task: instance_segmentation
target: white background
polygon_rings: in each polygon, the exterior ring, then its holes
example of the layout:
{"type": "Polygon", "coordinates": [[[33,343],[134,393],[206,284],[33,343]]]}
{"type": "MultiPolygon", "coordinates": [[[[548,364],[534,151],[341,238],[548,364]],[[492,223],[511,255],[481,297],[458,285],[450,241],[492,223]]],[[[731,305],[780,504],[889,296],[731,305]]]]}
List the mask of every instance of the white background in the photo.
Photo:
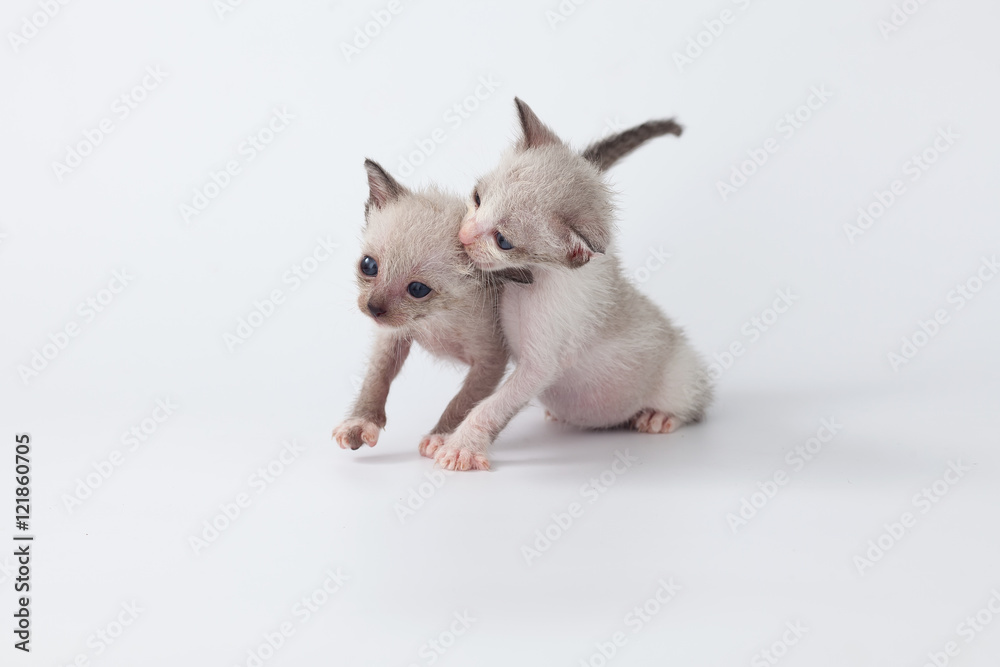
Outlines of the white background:
{"type": "MultiPolygon", "coordinates": [[[[466,611],[477,620],[434,665],[602,665],[596,646],[622,631],[628,640],[607,664],[758,665],[791,621],[809,628],[781,665],[921,665],[952,640],[960,651],[950,665],[995,665],[1000,651],[1000,617],[967,642],[957,627],[1000,590],[997,324],[1000,280],[989,282],[959,310],[953,291],[1000,250],[996,213],[999,7],[989,0],[929,1],[888,36],[878,26],[894,12],[890,1],[666,3],[592,0],[557,22],[558,2],[402,2],[402,11],[350,60],[341,50],[386,2],[250,1],[221,16],[210,0],[150,4],[108,0],[67,4],[23,45],[10,42],[39,8],[35,0],[4,3],[0,109],[0,337],[0,498],[12,498],[14,433],[32,434],[33,652],[13,650],[11,548],[0,549],[4,665],[252,665],[263,636],[291,621],[295,632],[264,665],[429,665],[426,645],[466,611]],[[415,448],[460,382],[461,372],[415,353],[391,391],[388,429],[376,448],[343,452],[329,441],[362,375],[373,326],[356,308],[353,278],[366,189],[362,160],[372,156],[393,172],[439,126],[447,138],[404,182],[414,186],[436,182],[463,195],[516,135],[512,99],[517,94],[566,139],[581,146],[613,127],[676,114],[685,136],[658,140],[614,168],[624,265],[709,358],[740,341],[746,351],[724,372],[706,422],[667,436],[580,432],[544,422],[538,405],[523,411],[494,445],[492,473],[451,474],[411,517],[398,514],[435,469],[415,448]],[[230,352],[223,338],[276,288],[287,300],[248,340],[230,352]],[[242,172],[188,224],[178,209],[234,158],[242,172]],[[906,187],[887,212],[852,243],[843,229],[898,178],[906,187]],[[779,470],[791,480],[737,532],[726,518],[779,470]],[[574,501],[584,513],[529,565],[521,549],[574,501]],[[717,185],[771,136],[780,148],[725,201],[717,185]],[[114,131],[61,180],[52,166],[106,117],[114,131]],[[242,492],[252,503],[197,555],[188,541],[242,492]],[[894,369],[888,358],[940,308],[949,319],[912,359],[894,369]],[[241,143],[266,125],[277,107],[296,117],[252,162],[239,153],[241,143]],[[350,579],[306,623],[292,609],[338,568],[350,579]],[[293,439],[306,450],[258,495],[249,478],[293,439]],[[609,467],[617,450],[640,459],[592,504],[580,488],[609,467]],[[319,236],[340,246],[296,291],[282,277],[312,252],[319,236]],[[812,461],[796,472],[785,457],[816,434],[823,418],[843,425],[812,461]],[[682,588],[638,633],[625,616],[657,592],[662,577],[682,588]],[[970,470],[925,514],[912,499],[958,461],[970,470]],[[134,452],[121,435],[150,416],[159,398],[179,406],[134,452]],[[135,278],[90,322],[77,309],[123,269],[135,278]],[[917,521],[869,568],[855,562],[906,511],[917,521]],[[35,377],[18,370],[71,322],[81,329],[35,377]],[[755,342],[742,329],[771,305],[780,289],[797,299],[755,342]],[[141,82],[148,66],[167,74],[123,120],[111,106],[141,82]],[[124,462],[86,499],[68,509],[66,499],[117,450],[124,462]],[[948,129],[959,138],[913,181],[905,165],[948,129]],[[777,124],[807,101],[814,86],[833,95],[789,137],[777,124]],[[458,127],[444,115],[476,91],[481,76],[500,84],[458,127]],[[95,638],[133,600],[144,611],[109,647],[95,638]],[[734,20],[713,40],[704,25],[726,9],[734,20]],[[700,34],[706,48],[686,66],[674,60],[700,34]],[[662,268],[644,273],[652,248],[672,255],[662,268]]],[[[13,545],[13,506],[6,502],[0,539],[13,545]]]]}

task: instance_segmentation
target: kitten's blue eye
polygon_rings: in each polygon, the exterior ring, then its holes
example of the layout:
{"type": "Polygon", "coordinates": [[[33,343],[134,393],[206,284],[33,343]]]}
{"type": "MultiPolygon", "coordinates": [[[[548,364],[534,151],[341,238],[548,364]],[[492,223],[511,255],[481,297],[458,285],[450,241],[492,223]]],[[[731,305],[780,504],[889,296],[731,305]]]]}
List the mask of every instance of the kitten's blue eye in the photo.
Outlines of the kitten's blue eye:
{"type": "Polygon", "coordinates": [[[412,282],[408,285],[407,289],[410,295],[418,299],[426,296],[431,292],[431,288],[424,284],[419,282],[412,282]]]}
{"type": "Polygon", "coordinates": [[[376,261],[372,257],[365,255],[360,262],[360,269],[366,276],[376,276],[378,272],[378,266],[376,261]]]}
{"type": "Polygon", "coordinates": [[[514,247],[498,230],[495,234],[495,239],[499,247],[503,250],[509,250],[514,247]]]}
{"type": "Polygon", "coordinates": [[[479,194],[477,190],[473,192],[473,197],[476,208],[479,208],[481,204],[481,199],[479,194]]]}

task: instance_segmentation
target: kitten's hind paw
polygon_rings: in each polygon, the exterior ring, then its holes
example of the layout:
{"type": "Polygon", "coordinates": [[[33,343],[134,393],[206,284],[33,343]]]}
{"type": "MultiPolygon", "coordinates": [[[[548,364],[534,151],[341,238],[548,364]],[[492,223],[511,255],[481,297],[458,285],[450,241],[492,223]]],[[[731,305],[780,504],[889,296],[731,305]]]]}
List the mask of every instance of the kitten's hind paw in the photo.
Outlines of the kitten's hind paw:
{"type": "Polygon", "coordinates": [[[445,434],[427,434],[421,440],[419,446],[419,452],[422,456],[430,458],[435,458],[435,454],[444,444],[445,434]]]}
{"type": "Polygon", "coordinates": [[[548,410],[546,408],[545,413],[545,421],[559,422],[560,421],[558,417],[548,410]]]}
{"type": "Polygon", "coordinates": [[[630,422],[630,426],[638,432],[654,434],[665,434],[674,431],[680,424],[680,420],[676,417],[670,415],[656,410],[648,409],[639,412],[630,422]]]}
{"type": "Polygon", "coordinates": [[[486,456],[471,449],[447,445],[437,450],[434,458],[437,464],[446,469],[455,471],[490,470],[490,462],[486,456]]]}
{"type": "Polygon", "coordinates": [[[376,446],[381,428],[373,422],[363,418],[349,418],[336,427],[333,431],[332,436],[343,449],[349,448],[355,450],[366,444],[372,447],[376,446]]]}

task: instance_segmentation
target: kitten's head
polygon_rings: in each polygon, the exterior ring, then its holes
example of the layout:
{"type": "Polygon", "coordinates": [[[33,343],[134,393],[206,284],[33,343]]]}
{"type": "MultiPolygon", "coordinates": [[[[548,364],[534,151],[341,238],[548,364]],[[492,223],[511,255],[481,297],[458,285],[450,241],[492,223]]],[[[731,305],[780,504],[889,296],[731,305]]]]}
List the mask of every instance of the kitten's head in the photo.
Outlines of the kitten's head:
{"type": "Polygon", "coordinates": [[[428,324],[436,315],[459,308],[467,309],[483,297],[480,293],[482,283],[455,235],[465,208],[462,201],[434,190],[417,193],[412,192],[399,183],[374,161],[365,160],[370,193],[365,209],[366,225],[363,232],[362,251],[356,266],[359,289],[358,305],[362,312],[371,317],[380,325],[405,328],[428,324]]]}
{"type": "Polygon", "coordinates": [[[613,211],[610,192],[598,168],[564,143],[519,99],[515,99],[522,135],[517,144],[504,155],[496,168],[480,179],[473,191],[459,237],[469,256],[478,267],[490,271],[514,267],[527,267],[538,264],[559,265],[575,268],[585,265],[593,256],[604,253],[611,238],[613,211]]]}

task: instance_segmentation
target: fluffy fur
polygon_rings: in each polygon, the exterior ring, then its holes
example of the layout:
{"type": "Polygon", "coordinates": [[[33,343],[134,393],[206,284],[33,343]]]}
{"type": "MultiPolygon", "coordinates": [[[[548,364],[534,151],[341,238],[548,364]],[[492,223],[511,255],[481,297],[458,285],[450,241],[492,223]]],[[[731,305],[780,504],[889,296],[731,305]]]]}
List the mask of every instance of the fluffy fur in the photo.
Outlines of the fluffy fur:
{"type": "Polygon", "coordinates": [[[616,159],[614,150],[589,150],[583,156],[567,147],[521,100],[516,100],[523,138],[503,156],[498,166],[478,182],[458,236],[474,265],[488,271],[527,269],[534,275],[534,284],[507,289],[501,303],[500,318],[507,343],[517,365],[499,390],[476,406],[445,442],[448,447],[482,456],[496,435],[523,406],[537,396],[555,418],[586,428],[629,426],[642,432],[667,433],[687,422],[700,420],[713,395],[706,367],[686,338],[649,299],[625,280],[612,244],[614,208],[599,165],[616,159]]]}

